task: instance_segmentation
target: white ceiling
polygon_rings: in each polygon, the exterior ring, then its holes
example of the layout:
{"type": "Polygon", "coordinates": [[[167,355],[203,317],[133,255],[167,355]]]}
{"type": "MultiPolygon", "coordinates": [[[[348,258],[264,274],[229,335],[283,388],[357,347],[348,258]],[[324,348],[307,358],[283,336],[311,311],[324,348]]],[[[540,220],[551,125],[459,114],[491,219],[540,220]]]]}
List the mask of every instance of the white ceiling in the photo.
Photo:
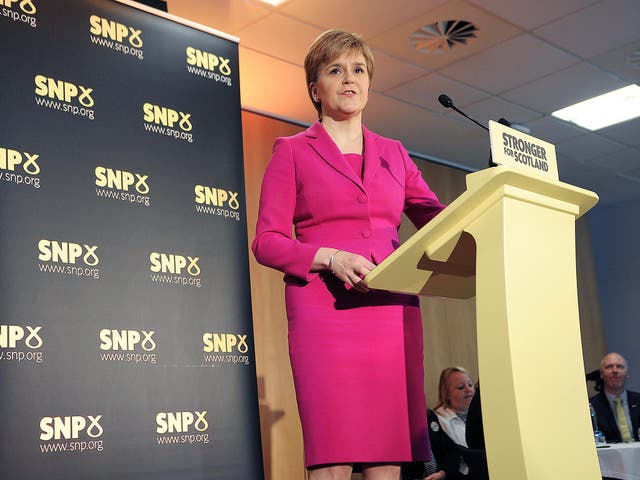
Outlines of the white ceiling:
{"type": "Polygon", "coordinates": [[[447,93],[459,108],[483,123],[503,117],[530,128],[530,134],[556,145],[561,180],[596,191],[604,204],[640,197],[640,117],[593,133],[550,117],[550,112],[583,99],[633,83],[640,84],[640,65],[633,66],[628,60],[629,54],[640,51],[640,0],[291,0],[276,8],[254,0],[168,0],[168,12],[239,37],[242,107],[309,124],[315,120],[315,112],[307,96],[302,64],[306,48],[318,34],[331,27],[361,33],[374,50],[376,65],[370,100],[364,118],[368,127],[384,135],[401,139],[410,151],[477,171],[487,165],[489,142],[485,131],[437,103],[438,94],[447,93]],[[452,18],[472,22],[478,29],[477,38],[444,54],[424,54],[411,48],[407,37],[421,26],[452,18]]]}

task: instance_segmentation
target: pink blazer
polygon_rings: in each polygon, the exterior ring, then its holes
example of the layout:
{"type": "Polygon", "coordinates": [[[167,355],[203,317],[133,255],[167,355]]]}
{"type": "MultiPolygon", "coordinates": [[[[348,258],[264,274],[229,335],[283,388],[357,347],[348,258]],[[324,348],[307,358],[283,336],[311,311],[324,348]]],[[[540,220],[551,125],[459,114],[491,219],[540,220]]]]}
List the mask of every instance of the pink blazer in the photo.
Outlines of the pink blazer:
{"type": "Polygon", "coordinates": [[[420,172],[400,142],[380,136],[363,127],[364,145],[364,172],[362,180],[354,171],[320,123],[316,122],[305,131],[293,136],[278,138],[274,143],[273,154],[263,179],[256,234],[251,247],[258,262],[285,272],[285,278],[292,276],[309,282],[317,273],[309,272],[316,252],[320,247],[331,247],[360,254],[377,264],[399,246],[398,231],[403,211],[419,229],[444,208],[423,179],[420,172]]]}

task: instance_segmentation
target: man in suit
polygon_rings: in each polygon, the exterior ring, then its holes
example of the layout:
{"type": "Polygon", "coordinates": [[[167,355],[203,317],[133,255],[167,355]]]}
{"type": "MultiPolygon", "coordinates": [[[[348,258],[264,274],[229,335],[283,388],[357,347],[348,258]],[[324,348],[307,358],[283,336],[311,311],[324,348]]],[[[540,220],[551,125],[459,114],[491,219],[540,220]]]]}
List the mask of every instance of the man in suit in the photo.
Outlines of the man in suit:
{"type": "Polygon", "coordinates": [[[595,410],[598,426],[605,436],[607,442],[629,442],[638,439],[640,423],[640,393],[626,390],[626,381],[629,376],[627,362],[620,354],[611,352],[603,357],[600,367],[600,375],[603,382],[603,390],[589,399],[595,410]]]}

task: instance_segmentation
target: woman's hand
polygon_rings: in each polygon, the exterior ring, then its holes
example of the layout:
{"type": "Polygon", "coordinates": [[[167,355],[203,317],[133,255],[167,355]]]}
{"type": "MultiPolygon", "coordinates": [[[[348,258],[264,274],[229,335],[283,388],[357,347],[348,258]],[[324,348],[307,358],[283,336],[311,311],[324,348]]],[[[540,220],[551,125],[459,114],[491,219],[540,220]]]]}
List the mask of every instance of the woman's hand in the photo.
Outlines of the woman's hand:
{"type": "Polygon", "coordinates": [[[369,292],[369,288],[361,280],[376,266],[364,257],[360,255],[341,250],[326,248],[320,248],[317,253],[314,259],[314,265],[320,263],[324,265],[325,269],[330,271],[339,279],[347,285],[361,292],[369,292]]]}
{"type": "Polygon", "coordinates": [[[330,258],[330,269],[334,275],[345,283],[359,291],[365,292],[369,291],[368,287],[361,281],[375,266],[363,256],[340,250],[337,250],[330,258]]]}

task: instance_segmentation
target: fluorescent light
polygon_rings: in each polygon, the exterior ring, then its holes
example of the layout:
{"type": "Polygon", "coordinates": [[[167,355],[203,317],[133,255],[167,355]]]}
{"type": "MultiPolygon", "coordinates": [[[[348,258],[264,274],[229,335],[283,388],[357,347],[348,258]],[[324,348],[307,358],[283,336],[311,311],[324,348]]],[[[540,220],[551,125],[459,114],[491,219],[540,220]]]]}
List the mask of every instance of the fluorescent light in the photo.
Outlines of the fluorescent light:
{"type": "Polygon", "coordinates": [[[552,115],[563,120],[574,123],[592,131],[596,130],[628,120],[640,116],[640,86],[633,84],[626,87],[610,92],[606,93],[553,112],[552,115]]]}
{"type": "Polygon", "coordinates": [[[266,3],[273,6],[278,6],[286,2],[288,0],[260,0],[264,3],[266,3]]]}

